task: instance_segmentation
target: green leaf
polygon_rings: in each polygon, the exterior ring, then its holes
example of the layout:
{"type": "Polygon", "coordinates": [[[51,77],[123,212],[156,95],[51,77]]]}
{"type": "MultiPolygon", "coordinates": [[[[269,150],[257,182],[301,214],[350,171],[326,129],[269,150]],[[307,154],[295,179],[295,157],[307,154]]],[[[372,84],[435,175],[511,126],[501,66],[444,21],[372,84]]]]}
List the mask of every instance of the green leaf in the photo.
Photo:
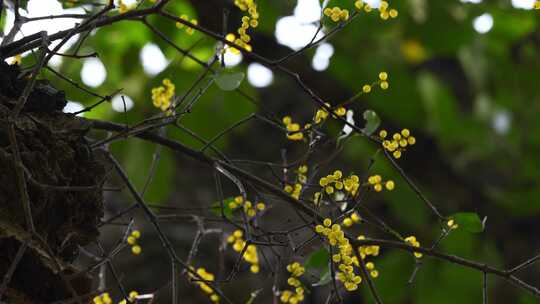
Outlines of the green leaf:
{"type": "MultiPolygon", "coordinates": [[[[223,213],[227,218],[231,218],[233,213],[233,210],[229,207],[229,203],[233,201],[234,201],[234,197],[232,197],[224,199],[223,204],[223,213]]],[[[210,211],[214,214],[221,217],[222,213],[221,212],[221,202],[217,201],[219,202],[214,202],[211,206],[210,211]]]]}
{"type": "Polygon", "coordinates": [[[366,121],[366,124],[363,130],[367,135],[370,135],[374,133],[380,125],[381,121],[377,114],[372,110],[367,110],[363,113],[363,117],[366,121]]]}
{"type": "Polygon", "coordinates": [[[459,226],[459,227],[464,229],[469,232],[474,233],[481,233],[484,229],[484,223],[476,213],[468,212],[460,212],[451,216],[459,226]]]}
{"type": "Polygon", "coordinates": [[[316,269],[325,267],[329,263],[330,259],[330,254],[326,248],[323,248],[311,253],[304,264],[304,267],[309,268],[314,268],[316,269]]]}
{"type": "Polygon", "coordinates": [[[322,286],[328,284],[331,280],[331,275],[330,264],[328,263],[326,268],[321,272],[320,276],[319,281],[311,285],[314,286],[322,286]]]}
{"type": "Polygon", "coordinates": [[[222,72],[224,73],[219,73],[215,78],[216,83],[220,89],[227,91],[235,90],[235,89],[239,87],[245,76],[243,72],[230,73],[222,72]]]}

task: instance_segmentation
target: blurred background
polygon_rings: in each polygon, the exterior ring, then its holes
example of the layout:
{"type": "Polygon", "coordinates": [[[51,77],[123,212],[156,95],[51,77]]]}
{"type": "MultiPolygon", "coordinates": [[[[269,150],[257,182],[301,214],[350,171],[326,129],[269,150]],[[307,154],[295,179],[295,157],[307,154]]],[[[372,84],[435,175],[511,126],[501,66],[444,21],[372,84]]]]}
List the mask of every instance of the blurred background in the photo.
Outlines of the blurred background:
{"type": "MultiPolygon", "coordinates": [[[[400,12],[398,18],[383,22],[376,13],[363,13],[346,27],[319,45],[287,61],[284,65],[297,73],[319,96],[335,105],[360,91],[363,84],[375,81],[380,70],[388,72],[390,87],[387,91],[374,90],[351,105],[361,126],[361,112],[367,109],[375,110],[382,120],[381,127],[393,132],[408,127],[418,141],[398,162],[405,171],[445,215],[466,210],[487,218],[485,232],[473,235],[459,229],[440,244],[444,251],[504,268],[515,266],[540,251],[539,223],[540,207],[540,11],[533,9],[535,0],[400,0],[389,3],[400,12]]],[[[140,22],[128,21],[94,30],[81,48],[82,53],[98,52],[99,57],[80,60],[54,56],[50,67],[102,96],[123,88],[111,101],[84,113],[84,117],[132,124],[160,111],[152,105],[150,90],[167,77],[175,84],[177,94],[184,93],[204,70],[200,65],[179,53],[140,22]]],[[[295,121],[308,122],[316,108],[311,100],[290,77],[242,56],[228,53],[223,60],[227,70],[246,73],[240,88],[257,102],[251,102],[236,91],[226,92],[212,84],[195,106],[192,113],[181,120],[183,126],[207,140],[253,112],[280,118],[291,114],[295,121]]],[[[142,189],[150,173],[153,156],[159,155],[155,174],[144,196],[159,214],[190,213],[212,216],[211,206],[218,200],[212,169],[146,142],[132,139],[113,143],[111,148],[137,187],[142,189]]],[[[380,275],[375,282],[386,303],[480,303],[482,294],[482,273],[427,258],[412,284],[407,283],[414,267],[414,259],[401,252],[383,249],[376,262],[380,275]]],[[[278,1],[259,0],[258,4],[260,15],[259,27],[252,33],[254,52],[270,59],[277,59],[307,44],[316,33],[321,12],[321,0],[278,1]]],[[[134,256],[127,250],[113,260],[127,289],[145,293],[157,292],[157,303],[169,303],[170,266],[166,253],[141,212],[136,211],[103,228],[101,237],[104,248],[109,249],[122,236],[125,222],[134,217],[135,227],[141,231],[142,255],[134,256]]],[[[436,219],[383,157],[377,155],[372,171],[397,182],[395,191],[370,196],[366,203],[371,210],[405,235],[415,234],[422,244],[430,244],[440,235],[436,219]]],[[[300,144],[288,141],[282,132],[254,119],[216,142],[216,146],[231,159],[245,159],[281,163],[283,148],[290,160],[302,155],[300,144]]],[[[167,8],[171,13],[197,19],[200,25],[218,33],[234,31],[240,24],[241,12],[228,0],[173,0],[167,8]],[[224,11],[228,11],[227,30],[223,28],[224,11]]],[[[263,289],[253,303],[272,303],[271,276],[263,260],[261,274],[251,274],[245,262],[233,282],[224,285],[224,290],[235,302],[246,303],[252,291],[263,289]]],[[[216,47],[215,41],[199,33],[188,35],[169,21],[153,16],[148,21],[178,45],[205,62],[211,59],[216,47]]],[[[338,168],[346,172],[364,172],[377,147],[360,137],[349,138],[334,162],[321,173],[327,174],[338,168]]],[[[162,224],[182,258],[187,256],[197,227],[197,222],[180,218],[162,224]]],[[[496,277],[488,281],[489,303],[539,303],[536,299],[496,277]]],[[[66,94],[69,102],[64,112],[75,112],[99,100],[68,84],[46,70],[42,74],[66,94]]],[[[220,235],[212,234],[204,238],[193,265],[218,272],[220,235]]],[[[84,6],[71,6],[54,0],[29,0],[26,17],[68,13],[84,13],[84,6]]],[[[285,203],[267,198],[269,226],[286,229],[298,225],[299,219],[285,203]]],[[[23,34],[28,35],[44,29],[51,33],[71,27],[77,20],[58,19],[31,22],[20,28],[23,34]]],[[[134,203],[127,191],[106,193],[106,219],[134,203]]],[[[182,303],[206,303],[208,297],[181,278],[182,303]]],[[[196,149],[203,145],[180,128],[170,127],[163,131],[168,136],[196,149]]],[[[519,272],[520,278],[536,286],[540,286],[540,268],[538,264],[519,272]]],[[[363,284],[359,293],[348,294],[345,303],[373,303],[367,287],[363,284]]],[[[329,285],[312,289],[304,303],[322,303],[329,290],[329,285]]],[[[3,11],[0,25],[7,34],[13,23],[13,12],[3,11]]],[[[228,272],[234,263],[237,254],[229,246],[222,255],[228,272]]],[[[270,180],[272,176],[267,168],[242,164],[244,168],[270,180]]],[[[327,6],[338,5],[353,10],[353,1],[331,0],[327,6]]],[[[224,196],[238,195],[233,185],[224,184],[224,196]]],[[[296,255],[300,261],[316,247],[307,246],[296,255]]],[[[116,299],[120,297],[109,274],[107,283],[116,299]]],[[[209,222],[207,228],[222,227],[227,234],[235,228],[209,222]]],[[[338,134],[342,126],[336,123],[328,126],[328,133],[338,134]]],[[[73,48],[81,37],[75,37],[63,50],[73,48]]],[[[320,36],[334,26],[325,21],[320,36]]],[[[32,62],[31,54],[23,54],[23,64],[32,62]]],[[[283,249],[283,257],[292,257],[293,253],[283,249]]],[[[365,0],[376,8],[378,0],[365,0]]],[[[120,185],[120,180],[112,179],[111,186],[120,185]]]]}

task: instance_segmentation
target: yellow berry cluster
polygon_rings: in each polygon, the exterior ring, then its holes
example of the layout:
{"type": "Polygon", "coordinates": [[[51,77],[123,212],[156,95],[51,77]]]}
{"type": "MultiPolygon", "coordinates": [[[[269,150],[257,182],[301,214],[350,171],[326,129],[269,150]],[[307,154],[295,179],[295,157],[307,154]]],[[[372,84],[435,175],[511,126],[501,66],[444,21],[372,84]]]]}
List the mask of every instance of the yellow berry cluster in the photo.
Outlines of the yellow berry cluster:
{"type": "MultiPolygon", "coordinates": [[[[251,272],[257,274],[260,270],[259,261],[256,246],[252,244],[248,245],[242,259],[251,264],[250,269],[251,272]]],[[[240,254],[246,245],[246,241],[243,238],[243,232],[240,230],[235,230],[232,234],[228,236],[227,241],[229,244],[233,244],[232,249],[240,254]]]]}
{"type": "Polygon", "coordinates": [[[285,192],[290,193],[292,197],[298,200],[300,197],[301,191],[303,187],[302,184],[298,183],[293,184],[295,185],[285,185],[284,190],[285,192]]]}
{"type": "Polygon", "coordinates": [[[351,227],[354,224],[361,222],[361,220],[362,220],[360,216],[357,212],[353,212],[350,216],[345,217],[342,222],[343,226],[347,227],[351,227]]]}
{"type": "Polygon", "coordinates": [[[407,147],[416,143],[415,137],[411,136],[409,129],[404,129],[399,133],[394,133],[391,140],[387,139],[388,134],[386,130],[381,130],[379,133],[379,137],[383,140],[382,145],[387,151],[391,152],[394,158],[399,159],[402,153],[407,147]]]}
{"type": "Polygon", "coordinates": [[[323,10],[323,14],[331,19],[333,22],[346,21],[349,19],[349,11],[346,9],[341,9],[340,7],[336,7],[330,8],[328,7],[323,10]]]}
{"type": "Polygon", "coordinates": [[[128,296],[128,300],[127,302],[125,299],[119,302],[119,304],[127,304],[128,301],[131,303],[135,303],[137,296],[139,295],[138,292],[135,291],[131,291],[128,296]]]}
{"type": "Polygon", "coordinates": [[[112,303],[112,299],[110,297],[109,293],[105,292],[93,298],[93,303],[96,304],[110,304],[112,303]]]}
{"type": "Polygon", "coordinates": [[[288,131],[287,136],[288,139],[294,141],[302,140],[304,137],[303,133],[302,133],[300,124],[296,123],[293,122],[291,117],[290,116],[287,116],[283,117],[282,121],[288,131]]]}
{"type": "Polygon", "coordinates": [[[257,211],[261,211],[265,210],[266,206],[263,202],[259,202],[254,205],[251,201],[247,200],[245,202],[243,196],[236,196],[233,201],[229,202],[228,207],[233,210],[238,209],[236,208],[242,207],[246,215],[250,218],[254,217],[257,213],[257,211]]]}
{"type": "Polygon", "coordinates": [[[136,7],[136,3],[134,3],[130,5],[125,4],[122,0],[119,0],[118,3],[119,13],[123,14],[135,8],[136,7]]]}
{"type": "Polygon", "coordinates": [[[364,84],[362,87],[362,93],[367,94],[371,92],[373,87],[373,86],[378,84],[381,89],[385,90],[389,88],[388,75],[386,72],[380,72],[378,76],[378,80],[375,82],[371,84],[364,84]]]}
{"type": "Polygon", "coordinates": [[[339,263],[338,268],[339,270],[336,275],[337,279],[342,282],[347,291],[353,291],[357,289],[362,280],[360,276],[355,273],[353,264],[358,266],[358,260],[354,254],[353,249],[348,239],[345,235],[339,224],[333,224],[330,218],[325,218],[322,225],[318,225],[314,228],[316,232],[326,237],[330,245],[338,248],[338,253],[332,256],[332,261],[335,263],[339,263]]]}
{"type": "Polygon", "coordinates": [[[292,197],[298,200],[300,197],[301,191],[303,187],[303,184],[307,183],[307,178],[308,166],[306,165],[302,165],[298,167],[298,169],[294,171],[297,173],[296,181],[294,185],[285,184],[284,191],[291,194],[292,197]]]}
{"type": "MultiPolygon", "coordinates": [[[[194,33],[194,29],[192,27],[186,26],[182,23],[180,22],[176,22],[176,26],[179,30],[185,27],[187,28],[185,30],[188,35],[192,35],[194,33]]],[[[185,14],[184,14],[179,17],[179,18],[183,20],[188,21],[193,24],[196,25],[198,25],[198,21],[195,19],[191,19],[191,21],[189,21],[189,17],[185,14]]]]}
{"type": "Polygon", "coordinates": [[[294,304],[301,303],[304,299],[304,288],[298,278],[305,273],[305,268],[301,266],[298,262],[294,262],[294,263],[287,265],[287,271],[291,274],[287,281],[288,285],[295,288],[294,290],[285,290],[281,292],[280,299],[282,303],[289,303],[294,304]]]}
{"type": "Polygon", "coordinates": [[[453,230],[458,228],[460,226],[453,220],[455,219],[449,219],[446,224],[447,224],[448,229],[453,230]]]}
{"type": "Polygon", "coordinates": [[[151,94],[152,92],[152,100],[154,106],[159,108],[163,111],[167,111],[171,105],[171,101],[175,93],[175,85],[167,78],[162,81],[163,85],[152,89],[151,94]]]}
{"type": "Polygon", "coordinates": [[[380,72],[378,76],[379,78],[379,85],[381,89],[385,90],[389,88],[388,78],[388,74],[385,72],[380,72]]]}
{"type": "MultiPolygon", "coordinates": [[[[362,259],[364,259],[368,256],[377,256],[379,255],[380,247],[376,245],[370,245],[368,246],[360,246],[358,249],[358,251],[362,259]]],[[[364,240],[366,239],[364,235],[359,235],[357,238],[357,240],[364,240]]]]}
{"type": "Polygon", "coordinates": [[[539,10],[540,10],[540,1],[536,1],[534,4],[534,9],[539,10]]]}
{"type": "MultiPolygon", "coordinates": [[[[406,238],[405,237],[405,242],[409,244],[414,247],[420,247],[420,243],[417,241],[415,236],[410,236],[406,238]]],[[[417,258],[421,258],[422,257],[422,253],[418,252],[414,252],[414,256],[417,258]]]]}
{"type": "MultiPolygon", "coordinates": [[[[366,257],[371,256],[378,256],[379,254],[380,247],[376,245],[372,245],[368,246],[359,246],[358,251],[362,260],[366,259],[366,257]]],[[[367,262],[365,265],[367,270],[369,271],[370,275],[372,278],[376,278],[379,276],[379,272],[375,269],[375,264],[372,262],[367,262]]],[[[360,235],[356,238],[359,240],[365,240],[365,236],[361,235],[360,235]]]]}
{"type": "MultiPolygon", "coordinates": [[[[390,18],[396,18],[398,15],[398,11],[395,9],[389,9],[389,3],[386,1],[381,1],[379,8],[380,16],[381,19],[386,20],[390,18]]],[[[356,2],[355,0],[355,6],[357,10],[363,10],[368,13],[372,11],[373,9],[370,5],[361,0],[357,0],[356,2]]]]}
{"type": "Polygon", "coordinates": [[[336,190],[343,191],[343,190],[353,196],[356,195],[360,185],[358,176],[353,174],[348,177],[344,178],[341,170],[337,170],[332,174],[328,175],[325,177],[320,178],[319,183],[320,186],[323,187],[324,192],[328,194],[333,194],[336,190]]]}
{"type": "MultiPolygon", "coordinates": [[[[318,124],[326,120],[329,114],[329,112],[324,108],[319,108],[316,113],[313,119],[314,123],[318,124]]],[[[344,107],[340,106],[333,111],[336,115],[340,117],[345,116],[347,111],[344,107]]],[[[329,103],[325,103],[326,106],[330,108],[331,106],[329,103]]]]}
{"type": "MultiPolygon", "coordinates": [[[[205,268],[197,268],[195,271],[200,278],[198,278],[190,272],[189,276],[194,279],[200,280],[195,282],[200,288],[203,292],[207,294],[212,302],[215,303],[219,303],[220,299],[219,295],[217,295],[207,282],[211,282],[215,280],[215,277],[213,273],[207,272],[205,268]],[[204,280],[205,281],[201,281],[200,279],[204,280]]],[[[193,271],[193,267],[189,267],[192,269],[193,271]]]]}
{"type": "MultiPolygon", "coordinates": [[[[382,179],[380,175],[373,175],[368,178],[368,182],[373,188],[376,192],[379,192],[383,190],[383,183],[382,179]]],[[[394,181],[390,180],[386,180],[388,181],[384,182],[384,186],[387,190],[391,191],[393,190],[395,186],[394,181]]]]}
{"type": "Polygon", "coordinates": [[[127,239],[127,243],[132,246],[131,249],[131,250],[134,255],[138,255],[140,254],[142,250],[141,246],[137,244],[137,240],[140,238],[141,234],[139,230],[133,230],[127,239]]]}
{"type": "MultiPolygon", "coordinates": [[[[259,14],[257,10],[257,6],[254,0],[235,0],[235,4],[239,9],[243,11],[247,11],[248,16],[242,16],[242,23],[237,32],[239,36],[237,37],[234,33],[230,33],[226,35],[226,41],[232,42],[250,52],[252,51],[252,47],[249,43],[251,40],[251,38],[247,31],[250,27],[255,29],[258,25],[259,14]]],[[[237,49],[233,47],[226,49],[235,54],[237,54],[241,52],[237,49]]]]}

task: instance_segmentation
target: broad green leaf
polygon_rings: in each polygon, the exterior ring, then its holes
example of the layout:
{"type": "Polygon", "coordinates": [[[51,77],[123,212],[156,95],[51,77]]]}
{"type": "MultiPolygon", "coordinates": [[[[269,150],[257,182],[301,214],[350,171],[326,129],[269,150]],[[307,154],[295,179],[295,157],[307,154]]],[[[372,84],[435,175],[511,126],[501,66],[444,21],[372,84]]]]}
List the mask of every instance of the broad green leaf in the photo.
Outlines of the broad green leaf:
{"type": "Polygon", "coordinates": [[[459,227],[464,229],[469,232],[474,233],[479,233],[483,231],[484,229],[484,224],[483,222],[478,215],[478,214],[470,212],[461,212],[455,214],[451,216],[459,226],[459,227]]]}
{"type": "Polygon", "coordinates": [[[326,248],[322,248],[318,250],[311,253],[304,264],[304,267],[308,268],[312,268],[316,269],[325,267],[329,263],[330,259],[330,254],[326,248]]]}
{"type": "Polygon", "coordinates": [[[371,135],[372,134],[376,131],[379,126],[381,122],[380,119],[376,113],[372,110],[367,110],[363,113],[363,117],[366,121],[366,124],[363,130],[367,135],[371,135]]]}
{"type": "Polygon", "coordinates": [[[234,90],[239,87],[245,76],[243,72],[239,72],[231,73],[223,72],[218,74],[215,78],[216,83],[222,90],[229,91],[234,90]]]}

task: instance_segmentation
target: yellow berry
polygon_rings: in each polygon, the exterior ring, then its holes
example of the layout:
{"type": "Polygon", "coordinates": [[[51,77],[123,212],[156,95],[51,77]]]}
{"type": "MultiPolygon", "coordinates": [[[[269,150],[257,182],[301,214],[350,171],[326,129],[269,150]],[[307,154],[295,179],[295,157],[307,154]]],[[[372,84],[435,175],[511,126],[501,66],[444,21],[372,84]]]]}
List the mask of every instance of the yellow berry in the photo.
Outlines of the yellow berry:
{"type": "Polygon", "coordinates": [[[380,84],[381,89],[385,90],[389,88],[389,83],[386,81],[382,81],[380,84]]]}
{"type": "Polygon", "coordinates": [[[377,193],[378,192],[382,191],[382,186],[381,184],[378,184],[374,185],[374,189],[377,193]]]}
{"type": "Polygon", "coordinates": [[[366,86],[365,84],[362,88],[362,91],[365,93],[369,93],[371,90],[371,86],[366,84],[366,86]]]}
{"type": "Polygon", "coordinates": [[[393,181],[390,180],[386,182],[385,185],[386,189],[390,191],[394,189],[395,186],[393,181]]]}
{"type": "Polygon", "coordinates": [[[127,239],[127,243],[130,245],[134,245],[136,242],[136,238],[132,236],[129,236],[127,239]]]}
{"type": "Polygon", "coordinates": [[[381,130],[379,133],[379,137],[384,138],[386,138],[387,134],[387,131],[385,130],[381,130]]]}
{"type": "Polygon", "coordinates": [[[259,265],[255,264],[253,265],[251,265],[250,270],[251,272],[255,274],[259,272],[260,270],[260,269],[259,265]]]}
{"type": "Polygon", "coordinates": [[[396,18],[398,15],[398,11],[395,9],[391,9],[389,12],[390,17],[392,18],[396,18]]]}
{"type": "Polygon", "coordinates": [[[261,211],[265,210],[265,206],[266,207],[264,203],[261,202],[257,204],[256,207],[257,209],[261,211]]]}
{"type": "Polygon", "coordinates": [[[325,220],[324,218],[323,225],[326,227],[330,227],[332,223],[331,219],[327,218],[325,220]]]}
{"type": "Polygon", "coordinates": [[[384,81],[387,80],[388,76],[389,75],[385,72],[380,72],[378,76],[380,80],[384,81]]]}
{"type": "Polygon", "coordinates": [[[343,225],[347,227],[348,227],[352,226],[353,222],[353,220],[352,219],[347,217],[347,219],[346,217],[343,221],[343,225]]]}
{"type": "Polygon", "coordinates": [[[138,255],[140,254],[142,250],[141,246],[137,245],[133,246],[132,246],[131,250],[134,255],[138,255]]]}
{"type": "Polygon", "coordinates": [[[405,137],[409,137],[410,135],[410,131],[407,129],[403,129],[401,132],[401,134],[405,137]]]}
{"type": "Polygon", "coordinates": [[[132,236],[137,239],[140,238],[141,234],[139,230],[133,230],[131,234],[131,236],[132,236]]]}

